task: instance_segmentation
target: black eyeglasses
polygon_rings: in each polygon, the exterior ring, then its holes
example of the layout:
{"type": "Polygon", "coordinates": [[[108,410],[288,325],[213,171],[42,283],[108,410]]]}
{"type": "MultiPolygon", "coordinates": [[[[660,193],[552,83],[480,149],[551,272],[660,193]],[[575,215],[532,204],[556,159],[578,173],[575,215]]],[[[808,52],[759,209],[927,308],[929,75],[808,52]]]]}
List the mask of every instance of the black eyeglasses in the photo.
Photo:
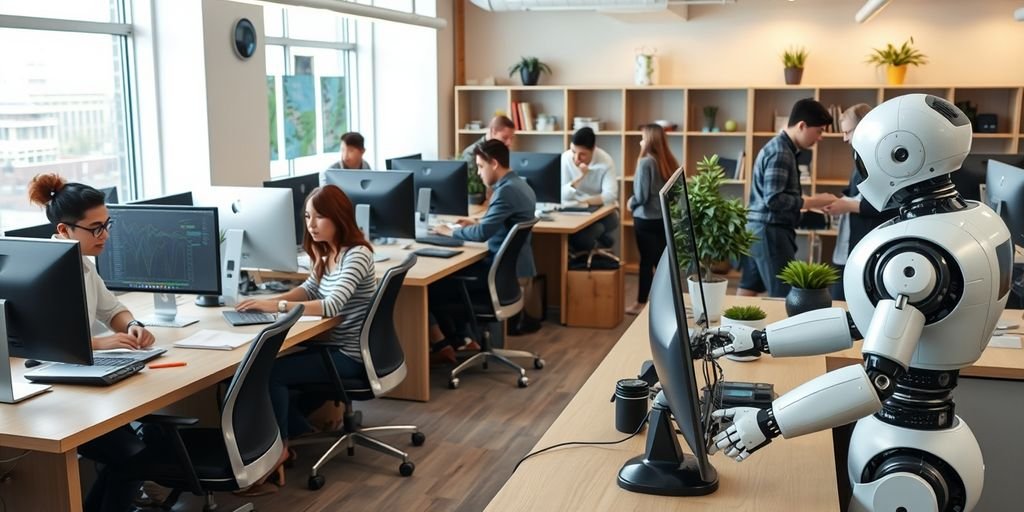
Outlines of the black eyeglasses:
{"type": "Polygon", "coordinates": [[[82,226],[72,223],[65,222],[64,224],[76,228],[86,230],[92,233],[93,236],[98,238],[100,236],[105,232],[109,232],[110,227],[113,225],[114,221],[112,218],[108,218],[104,223],[96,227],[88,227],[82,226]]]}

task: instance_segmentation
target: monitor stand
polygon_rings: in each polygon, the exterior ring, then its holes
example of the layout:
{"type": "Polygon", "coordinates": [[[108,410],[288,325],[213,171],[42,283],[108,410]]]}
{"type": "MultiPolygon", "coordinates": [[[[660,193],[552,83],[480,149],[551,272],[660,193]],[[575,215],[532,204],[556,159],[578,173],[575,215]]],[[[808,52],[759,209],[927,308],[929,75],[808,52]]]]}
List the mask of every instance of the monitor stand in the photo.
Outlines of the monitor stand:
{"type": "Polygon", "coordinates": [[[431,188],[424,187],[419,189],[416,206],[415,221],[415,232],[417,237],[428,235],[431,225],[432,217],[430,213],[430,203],[432,192],[431,188]]]}
{"type": "MultiPolygon", "coordinates": [[[[370,234],[370,228],[371,224],[370,220],[371,214],[370,206],[367,204],[357,204],[355,207],[355,218],[357,226],[363,233],[366,240],[373,243],[370,234]]],[[[375,250],[376,246],[389,243],[390,239],[386,238],[378,244],[375,244],[374,261],[377,262],[387,261],[391,257],[387,254],[383,254],[375,250]]]]}
{"type": "Polygon", "coordinates": [[[653,403],[648,429],[645,453],[631,459],[620,469],[617,480],[619,487],[634,492],[648,494],[671,496],[700,496],[712,493],[718,488],[718,477],[712,466],[708,481],[703,480],[695,457],[682,452],[671,418],[671,412],[663,397],[663,393],[659,393],[653,403]]]}
{"type": "Polygon", "coordinates": [[[53,386],[22,382],[15,382],[12,370],[6,324],[6,303],[5,299],[0,299],[0,403],[6,403],[11,404],[16,403],[50,390],[53,386]]]}
{"type": "Polygon", "coordinates": [[[154,315],[139,320],[147,326],[181,328],[192,324],[198,322],[198,318],[178,317],[177,312],[176,294],[172,293],[154,293],[154,315]]]}
{"type": "Polygon", "coordinates": [[[225,231],[223,241],[221,245],[223,249],[222,258],[221,280],[222,296],[205,295],[196,296],[195,305],[202,307],[235,306],[239,301],[239,284],[241,269],[242,244],[244,237],[244,230],[238,229],[230,229],[225,231]]]}

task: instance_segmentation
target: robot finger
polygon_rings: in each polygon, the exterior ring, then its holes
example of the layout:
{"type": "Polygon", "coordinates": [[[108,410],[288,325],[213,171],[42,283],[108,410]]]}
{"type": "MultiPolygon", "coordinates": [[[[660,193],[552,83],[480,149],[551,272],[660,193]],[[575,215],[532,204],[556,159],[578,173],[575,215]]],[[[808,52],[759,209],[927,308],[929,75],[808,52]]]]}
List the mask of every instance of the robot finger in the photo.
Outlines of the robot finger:
{"type": "Polygon", "coordinates": [[[727,345],[723,346],[712,350],[711,355],[714,359],[720,357],[729,353],[732,353],[736,350],[732,344],[727,345]]]}
{"type": "Polygon", "coordinates": [[[736,458],[737,462],[741,462],[748,458],[751,454],[748,450],[743,450],[736,458]]]}
{"type": "Polygon", "coordinates": [[[728,421],[732,421],[736,413],[736,408],[730,408],[728,409],[719,409],[712,412],[712,418],[717,419],[728,421]]]}

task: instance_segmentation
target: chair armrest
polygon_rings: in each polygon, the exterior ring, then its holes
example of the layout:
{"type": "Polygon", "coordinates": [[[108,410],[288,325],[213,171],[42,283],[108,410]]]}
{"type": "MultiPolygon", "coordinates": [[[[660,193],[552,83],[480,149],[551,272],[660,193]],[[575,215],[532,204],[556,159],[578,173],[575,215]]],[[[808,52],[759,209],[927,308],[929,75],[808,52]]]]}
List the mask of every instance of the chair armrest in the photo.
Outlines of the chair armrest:
{"type": "Polygon", "coordinates": [[[185,417],[159,414],[150,414],[136,420],[142,423],[156,424],[179,427],[182,426],[194,426],[199,422],[198,418],[185,417]]]}

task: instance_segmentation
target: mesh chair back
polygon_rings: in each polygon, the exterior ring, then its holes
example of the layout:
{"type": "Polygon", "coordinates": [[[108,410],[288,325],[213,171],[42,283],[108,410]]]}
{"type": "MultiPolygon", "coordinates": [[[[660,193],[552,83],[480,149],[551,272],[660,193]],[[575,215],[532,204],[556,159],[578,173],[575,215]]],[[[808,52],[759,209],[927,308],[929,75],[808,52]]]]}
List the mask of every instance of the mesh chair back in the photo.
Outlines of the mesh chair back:
{"type": "Polygon", "coordinates": [[[494,258],[488,276],[488,287],[490,291],[492,305],[496,314],[504,317],[504,314],[513,315],[521,309],[522,293],[518,280],[517,271],[517,264],[520,252],[526,247],[533,227],[540,220],[536,218],[513,225],[494,258]],[[519,303],[518,309],[508,314],[508,310],[519,303]]]}
{"type": "Polygon", "coordinates": [[[245,487],[272,470],[283,448],[269,393],[269,379],[274,363],[289,330],[297,321],[305,309],[299,304],[288,313],[280,316],[275,323],[263,329],[255,338],[238,367],[228,387],[221,417],[221,427],[224,433],[226,447],[233,471],[240,487],[245,487]]]}

